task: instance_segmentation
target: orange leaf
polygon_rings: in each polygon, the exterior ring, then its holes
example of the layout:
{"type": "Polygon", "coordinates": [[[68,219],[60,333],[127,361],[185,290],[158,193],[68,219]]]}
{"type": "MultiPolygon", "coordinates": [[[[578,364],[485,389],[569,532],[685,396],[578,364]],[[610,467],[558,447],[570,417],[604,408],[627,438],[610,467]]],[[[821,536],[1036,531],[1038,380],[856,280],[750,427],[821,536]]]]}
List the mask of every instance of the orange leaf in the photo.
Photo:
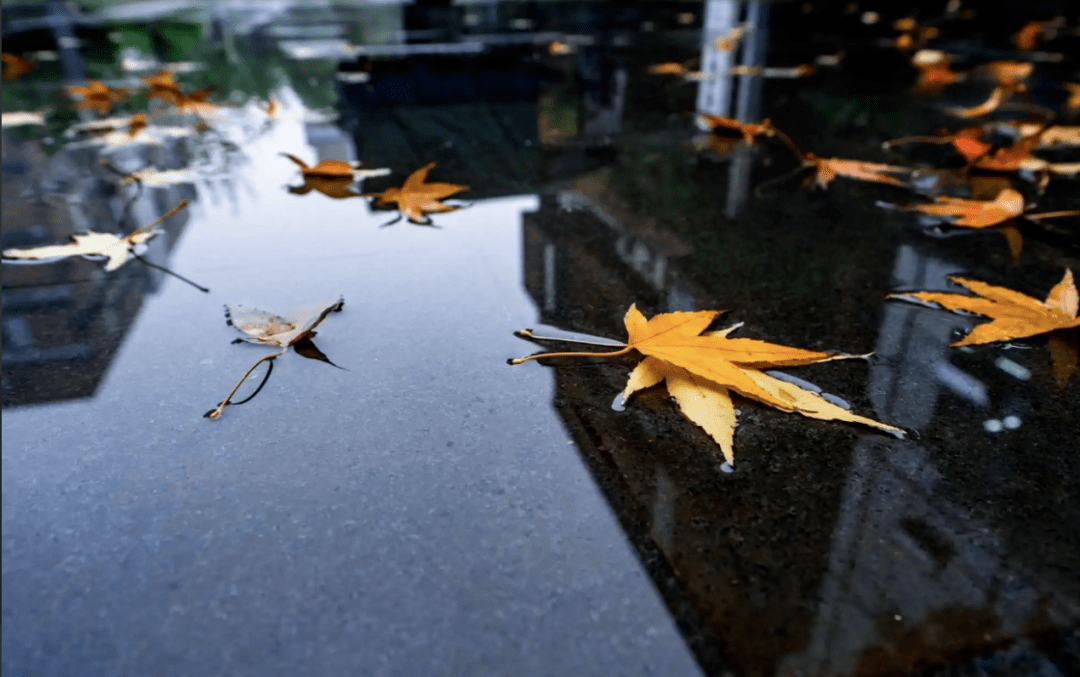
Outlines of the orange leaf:
{"type": "Polygon", "coordinates": [[[444,205],[441,200],[468,189],[468,186],[446,183],[425,183],[428,172],[436,165],[432,162],[409,175],[401,188],[389,188],[380,193],[365,194],[364,197],[378,197],[377,205],[396,203],[400,212],[406,216],[413,223],[427,225],[431,222],[424,214],[448,212],[460,209],[459,206],[444,205]]]}
{"type": "Polygon", "coordinates": [[[951,223],[953,225],[974,228],[984,228],[998,224],[1021,215],[1024,210],[1024,200],[1022,194],[1010,188],[1001,191],[993,201],[972,200],[945,196],[934,197],[935,204],[902,205],[899,209],[932,215],[956,217],[951,223]]]}

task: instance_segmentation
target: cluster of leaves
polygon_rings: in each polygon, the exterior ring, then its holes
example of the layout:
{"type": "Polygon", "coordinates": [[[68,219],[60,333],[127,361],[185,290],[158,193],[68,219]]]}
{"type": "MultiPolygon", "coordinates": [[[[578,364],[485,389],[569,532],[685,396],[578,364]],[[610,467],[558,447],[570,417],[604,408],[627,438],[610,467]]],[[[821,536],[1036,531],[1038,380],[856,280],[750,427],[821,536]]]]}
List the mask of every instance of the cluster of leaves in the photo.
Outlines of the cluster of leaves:
{"type": "MultiPolygon", "coordinates": [[[[948,108],[945,114],[967,120],[1018,110],[1030,116],[1023,120],[995,119],[978,128],[966,127],[944,136],[915,138],[950,145],[964,163],[963,169],[942,169],[846,158],[824,158],[800,147],[770,120],[750,121],[699,113],[694,121],[707,134],[695,139],[695,147],[724,156],[737,147],[779,141],[793,154],[797,165],[791,173],[767,183],[784,181],[793,173],[808,173],[804,183],[826,190],[838,177],[924,192],[960,185],[970,192],[965,196],[931,192],[931,202],[883,205],[941,220],[956,228],[996,229],[1005,235],[1014,257],[1020,256],[1022,239],[1013,222],[1019,218],[1033,223],[1080,214],[1080,210],[1039,212],[1012,183],[1015,179],[1031,176],[1040,195],[1054,177],[1071,177],[1080,172],[1080,163],[1052,162],[1036,155],[1036,151],[1080,146],[1080,127],[1052,124],[1055,112],[1029,102],[1017,103],[1014,98],[1028,94],[1026,82],[1035,71],[1034,55],[1031,61],[989,61],[962,72],[952,70],[948,53],[923,47],[937,37],[937,28],[902,19],[893,24],[901,34],[889,45],[902,51],[917,50],[910,60],[918,71],[915,92],[923,95],[938,94],[957,82],[987,80],[993,84],[985,102],[970,108],[948,108]],[[990,133],[1012,139],[1006,144],[991,143],[990,133]]],[[[899,435],[899,429],[852,413],[811,392],[762,372],[767,368],[807,364],[850,356],[807,351],[727,336],[737,327],[706,332],[717,312],[660,314],[647,321],[633,306],[625,317],[629,340],[611,353],[591,353],[595,357],[614,357],[635,350],[646,356],[632,371],[623,394],[624,400],[640,390],[664,382],[683,413],[716,440],[728,463],[733,463],[733,434],[736,422],[729,391],[780,409],[812,417],[861,423],[899,435]]],[[[900,293],[889,298],[933,304],[949,310],[974,313],[991,319],[954,346],[1002,342],[1048,333],[1055,377],[1063,388],[1076,365],[1077,292],[1068,271],[1044,302],[1012,290],[960,277],[950,278],[976,295],[921,292],[900,293]]],[[[649,74],[675,77],[684,82],[716,77],[696,70],[697,61],[659,63],[648,68],[649,74]]],[[[1020,50],[1033,50],[1038,36],[1048,37],[1052,26],[1033,21],[1020,30],[1015,41],[1020,50]]],[[[730,51],[746,31],[740,26],[714,44],[717,50],[730,51]]],[[[1080,106],[1080,84],[1062,83],[1071,96],[1064,106],[1066,115],[1080,106]]],[[[731,75],[780,76],[779,69],[757,67],[732,70],[731,75]]],[[[587,353],[540,353],[511,363],[536,359],[591,355],[587,353]]],[[[809,64],[786,71],[788,77],[810,76],[816,70],[809,64]]],[[[545,340],[526,329],[518,335],[529,340],[545,340]]],[[[820,58],[816,65],[837,65],[840,59],[820,58]]],[[[885,143],[888,149],[905,140],[885,143]]]]}

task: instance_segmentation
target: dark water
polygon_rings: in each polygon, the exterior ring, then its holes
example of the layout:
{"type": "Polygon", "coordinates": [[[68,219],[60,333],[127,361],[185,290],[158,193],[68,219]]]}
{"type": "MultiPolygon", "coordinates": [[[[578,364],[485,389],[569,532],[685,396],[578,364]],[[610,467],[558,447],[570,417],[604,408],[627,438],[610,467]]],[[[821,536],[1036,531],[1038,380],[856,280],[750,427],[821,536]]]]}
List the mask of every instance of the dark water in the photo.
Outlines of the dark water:
{"type": "MultiPolygon", "coordinates": [[[[4,84],[3,249],[59,244],[78,231],[126,233],[189,201],[140,255],[212,290],[207,294],[134,259],[111,273],[87,258],[3,265],[3,668],[16,674],[381,674],[1080,675],[1080,519],[1076,374],[1064,386],[1053,343],[1075,341],[1068,333],[967,348],[949,347],[981,319],[884,299],[892,291],[956,290],[944,277],[955,273],[1043,298],[1080,254],[1077,217],[1017,222],[1023,249],[1014,257],[1001,230],[954,229],[879,205],[927,201],[932,167],[954,169],[951,196],[1010,184],[1039,212],[1080,208],[1076,176],[1054,175],[1041,194],[1034,175],[962,176],[963,160],[943,145],[880,146],[885,140],[964,126],[944,108],[980,104],[994,86],[974,75],[934,96],[915,96],[911,53],[893,47],[893,20],[909,16],[938,31],[923,46],[950,52],[956,71],[1009,58],[1037,63],[1016,108],[971,122],[1002,121],[1049,108],[1069,125],[1061,82],[1078,81],[1076,16],[1031,52],[1016,51],[1009,37],[1029,20],[1051,21],[1065,4],[988,8],[971,17],[930,2],[901,8],[714,3],[515,3],[448,6],[211,6],[180,10],[140,3],[74,14],[56,5],[4,12],[4,49],[30,57],[35,70],[4,84]],[[875,354],[870,358],[784,370],[866,415],[911,431],[899,440],[866,427],[807,419],[736,397],[735,468],[658,386],[613,407],[638,357],[505,365],[537,349],[514,330],[620,342],[631,303],[647,314],[721,308],[743,336],[811,349],[875,354]],[[212,421],[202,417],[269,348],[235,344],[221,305],[240,304],[276,313],[343,296],[345,306],[319,324],[316,345],[340,369],[286,353],[256,398],[212,421]],[[696,129],[694,111],[770,120],[799,147],[819,155],[923,168],[918,190],[838,178],[825,190],[804,186],[794,152],[777,137],[742,145],[696,129]],[[97,116],[67,103],[62,88],[84,76],[133,90],[108,116],[148,112],[150,127],[136,135],[76,136],[74,126],[97,116]],[[415,225],[357,195],[393,187],[431,161],[429,180],[467,185],[428,226],[415,225]],[[182,89],[213,87],[204,122],[146,95],[141,79],[172,63],[182,89]],[[332,181],[309,189],[284,154],[390,170],[349,190],[332,181]],[[808,78],[651,76],[648,66],[701,57],[704,71],[817,64],[808,78]],[[189,171],[180,180],[137,188],[117,175],[147,168],[189,171]],[[746,22],[748,35],[731,53],[714,50],[713,39],[746,22]],[[46,108],[42,125],[8,126],[8,113],[46,108]]],[[[1080,161],[1076,148],[1039,151],[1051,163],[1080,161]]]]}

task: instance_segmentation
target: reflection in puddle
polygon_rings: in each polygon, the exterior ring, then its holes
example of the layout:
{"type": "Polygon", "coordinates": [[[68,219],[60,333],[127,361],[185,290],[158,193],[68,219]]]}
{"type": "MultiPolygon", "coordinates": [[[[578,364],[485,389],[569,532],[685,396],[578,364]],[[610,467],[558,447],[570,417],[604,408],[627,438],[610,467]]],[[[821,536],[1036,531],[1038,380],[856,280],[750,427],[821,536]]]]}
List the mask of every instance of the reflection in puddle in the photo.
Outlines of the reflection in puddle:
{"type": "MultiPolygon", "coordinates": [[[[625,311],[634,302],[647,314],[723,307],[776,344],[875,352],[866,363],[768,374],[820,394],[828,402],[914,431],[906,441],[745,405],[738,412],[739,473],[660,387],[623,406],[621,392],[638,358],[551,370],[552,404],[706,673],[741,677],[923,674],[943,670],[1056,675],[1077,662],[1068,632],[1080,622],[1075,445],[1076,398],[1060,365],[1075,364],[1075,336],[1055,334],[1014,351],[999,343],[960,351],[949,346],[984,319],[883,300],[893,290],[947,290],[951,273],[1045,291],[1075,262],[1074,222],[1030,220],[990,237],[937,223],[939,238],[919,231],[917,217],[876,203],[951,217],[943,207],[1008,198],[1006,217],[1076,207],[1069,180],[1049,170],[1074,161],[1066,131],[1047,132],[1027,175],[967,168],[951,124],[942,111],[985,101],[994,84],[979,81],[987,36],[971,41],[960,2],[934,22],[896,10],[711,0],[672,7],[655,3],[428,3],[319,7],[296,4],[199,5],[182,17],[155,16],[145,27],[132,16],[166,9],[123,4],[101,10],[97,20],[132,45],[97,44],[68,4],[47,3],[53,18],[39,26],[56,44],[27,50],[33,67],[5,85],[3,185],[4,250],[63,242],[75,232],[127,233],[187,198],[195,209],[168,222],[144,256],[165,267],[181,237],[206,237],[195,262],[225,282],[235,269],[262,274],[277,291],[331,275],[351,282],[399,249],[431,255],[391,259],[415,277],[406,289],[370,280],[363,306],[408,314],[427,296],[454,291],[464,307],[495,309],[465,321],[445,303],[425,319],[442,334],[486,346],[507,298],[523,285],[541,323],[572,333],[620,339],[625,311]],[[445,187],[468,187],[466,201],[539,194],[524,213],[502,214],[497,228],[521,230],[511,249],[478,239],[460,246],[478,209],[444,215],[460,229],[386,229],[362,240],[354,228],[378,226],[364,201],[323,199],[375,195],[416,222],[447,209],[445,187]],[[238,231],[283,244],[269,260],[238,267],[250,244],[238,231]],[[274,211],[270,197],[304,205],[302,238],[274,211]],[[42,96],[67,82],[87,104],[79,111],[42,96]],[[445,248],[459,257],[432,282],[423,266],[445,248]],[[291,247],[326,245],[315,225],[333,234],[317,261],[297,257],[291,247]],[[810,171],[827,192],[798,189],[793,173],[810,171]],[[648,74],[657,63],[675,64],[679,82],[648,74]],[[889,144],[931,132],[947,143],[889,144]],[[698,137],[693,120],[726,119],[698,137]],[[946,100],[912,102],[906,87],[946,100]],[[877,182],[830,181],[838,174],[877,182]]],[[[6,417],[43,403],[93,396],[162,273],[129,265],[107,275],[94,263],[72,258],[45,266],[4,266],[3,399],[6,417]]],[[[362,429],[372,419],[387,427],[355,461],[369,474],[400,462],[398,438],[426,433],[409,425],[424,414],[488,409],[455,382],[486,366],[439,356],[439,391],[426,382],[358,414],[353,391],[342,390],[323,414],[362,429]]],[[[445,537],[469,543],[469,530],[407,524],[390,510],[366,526],[407,532],[408,547],[394,550],[383,532],[387,581],[398,575],[396,558],[445,537]]],[[[1066,92],[1046,85],[1076,64],[1064,48],[1061,64],[1029,53],[1009,56],[1030,72],[1031,101],[1056,107],[1066,92]]],[[[304,439],[304,461],[317,472],[362,434],[336,424],[304,439]]],[[[229,479],[199,478],[211,493],[162,498],[168,512],[186,500],[249,508],[229,491],[249,484],[242,466],[229,479]]],[[[402,376],[379,370],[382,355],[417,363],[422,343],[394,338],[362,368],[372,391],[402,376]]],[[[1002,148],[1038,132],[1015,110],[978,132],[1008,137],[1002,148]]],[[[198,313],[163,293],[151,305],[180,325],[199,322],[198,313]]],[[[536,521],[565,496],[559,490],[508,508],[536,521]]],[[[478,415],[458,426],[480,451],[497,439],[478,415]]],[[[309,476],[299,473],[256,501],[277,506],[309,476]]],[[[182,539],[193,533],[228,552],[218,524],[178,528],[182,539]]],[[[59,530],[39,556],[65,562],[70,534],[59,530]]],[[[140,487],[162,469],[151,451],[136,463],[140,487]]],[[[275,468],[275,437],[245,462],[275,468]]],[[[381,315],[372,310],[358,343],[379,340],[381,315]]],[[[101,574],[90,566],[62,580],[74,591],[101,574]]],[[[286,618],[289,651],[305,652],[298,621],[286,618]]],[[[530,614],[507,600],[500,628],[530,614]]],[[[1040,24],[1066,42],[1072,29],[1047,17],[1040,24]]],[[[354,608],[372,616],[366,635],[387,629],[364,601],[354,608]]],[[[511,419],[527,431],[536,413],[521,405],[511,419]]],[[[365,505],[365,497],[339,501],[326,513],[365,505]]],[[[472,576],[507,564],[475,561],[472,576]]],[[[278,420],[248,411],[260,429],[278,420]]],[[[189,435],[177,413],[170,435],[189,435]]],[[[304,387],[288,386],[304,412],[304,387]]],[[[455,619],[472,600],[440,613],[455,619]]],[[[479,595],[459,580],[439,584],[479,595]]],[[[5,10],[5,31],[22,20],[5,10]]],[[[161,354],[177,347],[163,331],[161,354]]],[[[507,460],[501,482],[520,470],[507,460]]],[[[494,527],[484,542],[505,545],[494,527]]]]}

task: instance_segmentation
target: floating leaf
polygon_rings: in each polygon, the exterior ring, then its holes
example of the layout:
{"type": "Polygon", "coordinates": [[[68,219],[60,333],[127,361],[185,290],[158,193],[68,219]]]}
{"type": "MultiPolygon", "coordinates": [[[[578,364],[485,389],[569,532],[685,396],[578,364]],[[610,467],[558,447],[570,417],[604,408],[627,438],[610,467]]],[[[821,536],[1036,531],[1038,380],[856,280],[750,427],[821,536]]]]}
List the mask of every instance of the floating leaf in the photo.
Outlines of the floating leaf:
{"type": "Polygon", "coordinates": [[[448,212],[460,209],[460,206],[444,205],[441,200],[468,189],[468,186],[446,183],[425,183],[428,172],[436,165],[432,162],[409,175],[401,188],[389,188],[380,193],[365,194],[364,197],[379,198],[375,205],[379,206],[396,203],[400,212],[408,218],[410,222],[423,225],[430,225],[431,221],[424,214],[448,212]]]}
{"type": "Polygon", "coordinates": [[[815,172],[813,179],[817,186],[826,189],[833,180],[840,176],[858,180],[898,186],[907,186],[905,182],[889,174],[910,174],[911,169],[904,167],[879,163],[835,158],[820,158],[808,152],[804,155],[803,162],[804,166],[813,168],[815,172]]]}
{"type": "MultiPolygon", "coordinates": [[[[762,368],[805,365],[857,356],[799,349],[751,339],[728,338],[728,334],[740,325],[716,332],[703,333],[720,311],[679,312],[656,315],[649,321],[632,305],[624,318],[629,340],[624,344],[607,346],[619,349],[608,353],[544,353],[509,361],[512,365],[535,359],[557,357],[616,357],[636,350],[647,357],[631,374],[624,392],[624,400],[638,390],[666,381],[670,392],[688,417],[707,431],[720,446],[727,461],[733,464],[732,437],[736,422],[728,390],[786,411],[795,412],[814,418],[862,423],[899,435],[904,434],[898,428],[856,415],[825,400],[821,396],[765,374],[762,368]]],[[[546,340],[526,330],[517,334],[525,338],[546,340]]]]}
{"type": "Polygon", "coordinates": [[[48,111],[47,107],[37,111],[15,111],[3,112],[0,116],[0,120],[2,120],[2,127],[8,127],[34,125],[45,125],[45,116],[48,111]]]}
{"type": "Polygon", "coordinates": [[[930,215],[953,217],[952,225],[974,228],[984,228],[997,225],[1022,214],[1025,206],[1023,196],[1017,191],[1010,188],[1000,192],[994,201],[973,200],[944,196],[934,196],[934,204],[915,204],[898,206],[905,211],[912,211],[930,215]]]}
{"type": "Polygon", "coordinates": [[[732,118],[722,116],[705,114],[699,114],[694,118],[698,125],[705,130],[716,133],[723,131],[739,133],[747,143],[753,143],[758,136],[775,136],[777,131],[769,119],[765,119],[758,123],[744,123],[732,118]]]}
{"type": "Polygon", "coordinates": [[[94,108],[99,114],[104,115],[110,111],[114,102],[126,100],[129,96],[128,90],[123,88],[111,88],[98,80],[89,80],[87,86],[68,85],[64,89],[69,95],[77,98],[76,106],[80,108],[94,108]]]}
{"type": "Polygon", "coordinates": [[[157,227],[187,206],[188,200],[182,200],[179,204],[157,220],[122,237],[114,234],[91,232],[71,236],[71,242],[67,244],[46,246],[27,249],[10,249],[2,251],[2,257],[10,259],[48,259],[61,257],[80,256],[103,257],[107,260],[105,271],[110,272],[120,268],[127,260],[136,245],[145,243],[157,234],[157,227]]]}
{"type": "Polygon", "coordinates": [[[3,52],[0,56],[2,60],[2,79],[15,79],[29,72],[34,69],[34,65],[32,61],[14,54],[3,52]]]}
{"type": "Polygon", "coordinates": [[[349,163],[341,160],[323,160],[311,167],[298,158],[288,153],[281,154],[299,166],[305,183],[298,187],[290,186],[288,189],[290,193],[302,195],[314,190],[335,199],[362,197],[360,193],[353,190],[353,184],[356,179],[386,175],[390,173],[389,168],[371,169],[360,169],[349,163]]]}
{"type": "Polygon", "coordinates": [[[1064,277],[1050,292],[1046,300],[1041,301],[1010,289],[960,277],[949,276],[949,280],[970,290],[976,295],[930,292],[908,292],[893,294],[887,298],[902,300],[916,300],[936,304],[948,310],[971,312],[991,318],[991,322],[978,325],[963,339],[952,344],[956,346],[973,345],[1012,340],[1080,326],[1080,321],[1077,317],[1078,297],[1071,270],[1067,268],[1064,277]]]}
{"type": "Polygon", "coordinates": [[[337,367],[311,341],[316,334],[315,329],[331,312],[340,312],[344,304],[343,297],[335,302],[323,301],[305,305],[292,311],[283,317],[264,311],[239,305],[225,305],[226,323],[244,333],[246,337],[235,339],[233,343],[247,342],[282,348],[280,352],[269,354],[259,359],[242,377],[223,401],[214,409],[207,412],[204,417],[214,419],[219,418],[225,406],[246,402],[256,395],[269,377],[273,361],[284,354],[290,346],[301,356],[322,361],[337,367]],[[233,403],[232,398],[251,373],[263,362],[271,363],[266,376],[253,394],[241,402],[233,403]]]}

